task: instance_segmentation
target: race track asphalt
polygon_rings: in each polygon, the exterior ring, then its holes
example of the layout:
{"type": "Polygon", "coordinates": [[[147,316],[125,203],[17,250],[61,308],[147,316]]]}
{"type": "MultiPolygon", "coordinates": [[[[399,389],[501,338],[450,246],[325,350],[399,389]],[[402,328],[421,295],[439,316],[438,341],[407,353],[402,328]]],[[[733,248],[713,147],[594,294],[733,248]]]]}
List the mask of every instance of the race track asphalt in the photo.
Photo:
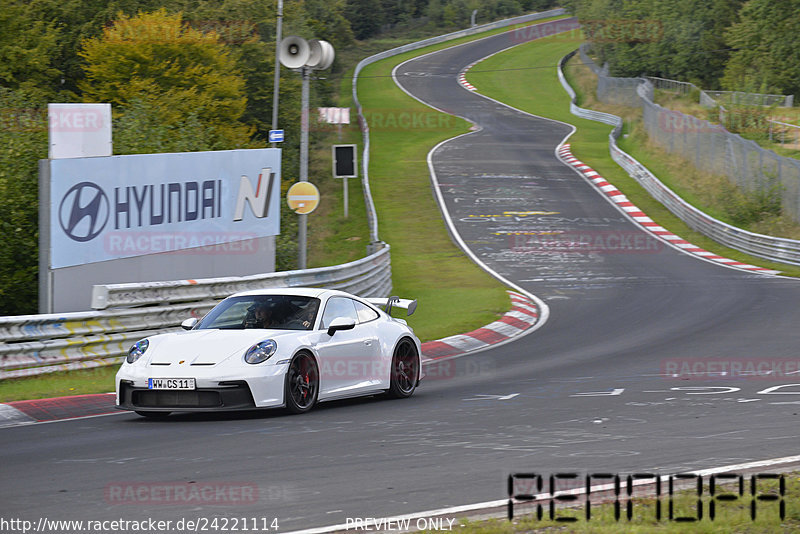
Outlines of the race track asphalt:
{"type": "Polygon", "coordinates": [[[274,412],[220,415],[175,415],[167,421],[152,421],[128,414],[0,429],[0,516],[32,519],[164,519],[228,517],[278,519],[281,531],[343,523],[349,518],[387,516],[505,498],[506,476],[511,472],[653,472],[665,474],[796,454],[800,424],[800,373],[737,377],[692,375],[683,371],[728,363],[798,362],[800,284],[794,280],[733,270],[685,255],[644,233],[553,154],[570,127],[522,114],[459,87],[455,76],[468,64],[510,45],[502,34],[404,63],[396,71],[398,83],[421,101],[474,121],[482,129],[444,143],[431,156],[443,201],[467,247],[488,267],[549,303],[550,319],[539,331],[503,346],[435,365],[413,398],[400,401],[361,399],[327,404],[301,417],[274,412]],[[210,484],[247,490],[237,503],[232,492],[221,492],[209,502],[162,502],[153,488],[210,484]],[[139,498],[124,491],[145,487],[139,498]]]}

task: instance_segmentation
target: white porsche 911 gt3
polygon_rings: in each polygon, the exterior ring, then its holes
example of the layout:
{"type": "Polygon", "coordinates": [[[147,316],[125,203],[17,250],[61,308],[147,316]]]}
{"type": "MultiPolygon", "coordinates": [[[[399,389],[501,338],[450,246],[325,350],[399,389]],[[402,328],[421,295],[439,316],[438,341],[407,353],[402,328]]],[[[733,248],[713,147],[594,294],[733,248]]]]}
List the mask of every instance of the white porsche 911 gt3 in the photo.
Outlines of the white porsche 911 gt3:
{"type": "Polygon", "coordinates": [[[238,293],[223,300],[201,319],[191,318],[181,324],[186,331],[156,335],[140,340],[132,346],[116,377],[117,408],[132,411],[147,417],[163,417],[174,411],[211,411],[285,407],[293,413],[307,412],[318,402],[356,396],[384,393],[396,398],[411,397],[422,377],[420,359],[421,349],[419,340],[404,320],[391,317],[391,307],[406,308],[409,316],[416,309],[416,302],[397,298],[365,299],[340,291],[314,288],[281,288],[238,293]]]}

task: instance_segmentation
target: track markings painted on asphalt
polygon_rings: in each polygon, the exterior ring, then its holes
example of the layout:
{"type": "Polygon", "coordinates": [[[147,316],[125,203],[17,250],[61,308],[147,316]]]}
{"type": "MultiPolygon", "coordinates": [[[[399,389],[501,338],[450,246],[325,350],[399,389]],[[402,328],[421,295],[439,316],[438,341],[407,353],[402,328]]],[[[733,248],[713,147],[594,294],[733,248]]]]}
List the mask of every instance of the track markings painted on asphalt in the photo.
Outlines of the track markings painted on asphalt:
{"type": "Polygon", "coordinates": [[[622,394],[625,390],[624,388],[616,388],[609,391],[588,392],[580,393],[576,393],[569,396],[573,397],[583,397],[606,396],[618,396],[622,394]]]}
{"type": "MultiPolygon", "coordinates": [[[[743,387],[725,386],[679,386],[670,388],[666,390],[655,390],[629,391],[628,394],[669,394],[681,393],[687,396],[716,395],[708,401],[731,401],[742,404],[767,400],[762,398],[742,397],[721,397],[721,395],[728,395],[742,391],[743,387]]],[[[793,383],[789,384],[779,384],[764,388],[746,395],[800,395],[800,384],[793,383]]],[[[621,396],[627,390],[624,388],[614,388],[604,391],[585,392],[571,393],[568,397],[585,397],[590,398],[604,396],[621,396]]],[[[689,397],[683,398],[671,396],[664,398],[662,402],[644,401],[636,401],[625,403],[632,406],[642,406],[659,405],[676,401],[680,402],[689,400],[689,397]]],[[[783,402],[769,402],[774,405],[800,404],[800,401],[787,401],[783,402]]]]}
{"type": "Polygon", "coordinates": [[[513,394],[501,395],[494,395],[478,394],[473,398],[463,399],[461,400],[468,401],[491,400],[510,400],[519,396],[519,393],[511,393],[513,394]]]}

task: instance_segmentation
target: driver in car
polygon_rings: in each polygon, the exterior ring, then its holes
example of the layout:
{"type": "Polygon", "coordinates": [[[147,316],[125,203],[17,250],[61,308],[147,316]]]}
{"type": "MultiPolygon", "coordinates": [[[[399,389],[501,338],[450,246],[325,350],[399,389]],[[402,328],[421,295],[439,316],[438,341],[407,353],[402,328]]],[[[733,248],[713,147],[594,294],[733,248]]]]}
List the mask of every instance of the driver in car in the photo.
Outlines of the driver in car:
{"type": "Polygon", "coordinates": [[[255,323],[252,328],[268,328],[273,325],[272,316],[272,309],[266,304],[262,304],[257,306],[254,313],[255,319],[255,323]]]}

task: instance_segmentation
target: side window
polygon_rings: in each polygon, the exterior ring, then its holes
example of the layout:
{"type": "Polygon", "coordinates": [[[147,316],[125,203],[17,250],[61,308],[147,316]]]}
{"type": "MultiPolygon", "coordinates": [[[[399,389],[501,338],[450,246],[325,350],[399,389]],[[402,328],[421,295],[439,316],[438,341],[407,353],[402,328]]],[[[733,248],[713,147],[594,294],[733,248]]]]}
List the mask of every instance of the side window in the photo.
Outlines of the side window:
{"type": "Polygon", "coordinates": [[[327,302],[320,327],[324,329],[327,328],[332,320],[338,317],[343,317],[352,318],[357,324],[359,321],[354,305],[354,301],[348,298],[340,297],[333,297],[327,302]]]}
{"type": "Polygon", "coordinates": [[[358,316],[358,323],[365,323],[376,319],[380,316],[377,312],[368,306],[358,301],[353,301],[355,305],[358,316]]]}

